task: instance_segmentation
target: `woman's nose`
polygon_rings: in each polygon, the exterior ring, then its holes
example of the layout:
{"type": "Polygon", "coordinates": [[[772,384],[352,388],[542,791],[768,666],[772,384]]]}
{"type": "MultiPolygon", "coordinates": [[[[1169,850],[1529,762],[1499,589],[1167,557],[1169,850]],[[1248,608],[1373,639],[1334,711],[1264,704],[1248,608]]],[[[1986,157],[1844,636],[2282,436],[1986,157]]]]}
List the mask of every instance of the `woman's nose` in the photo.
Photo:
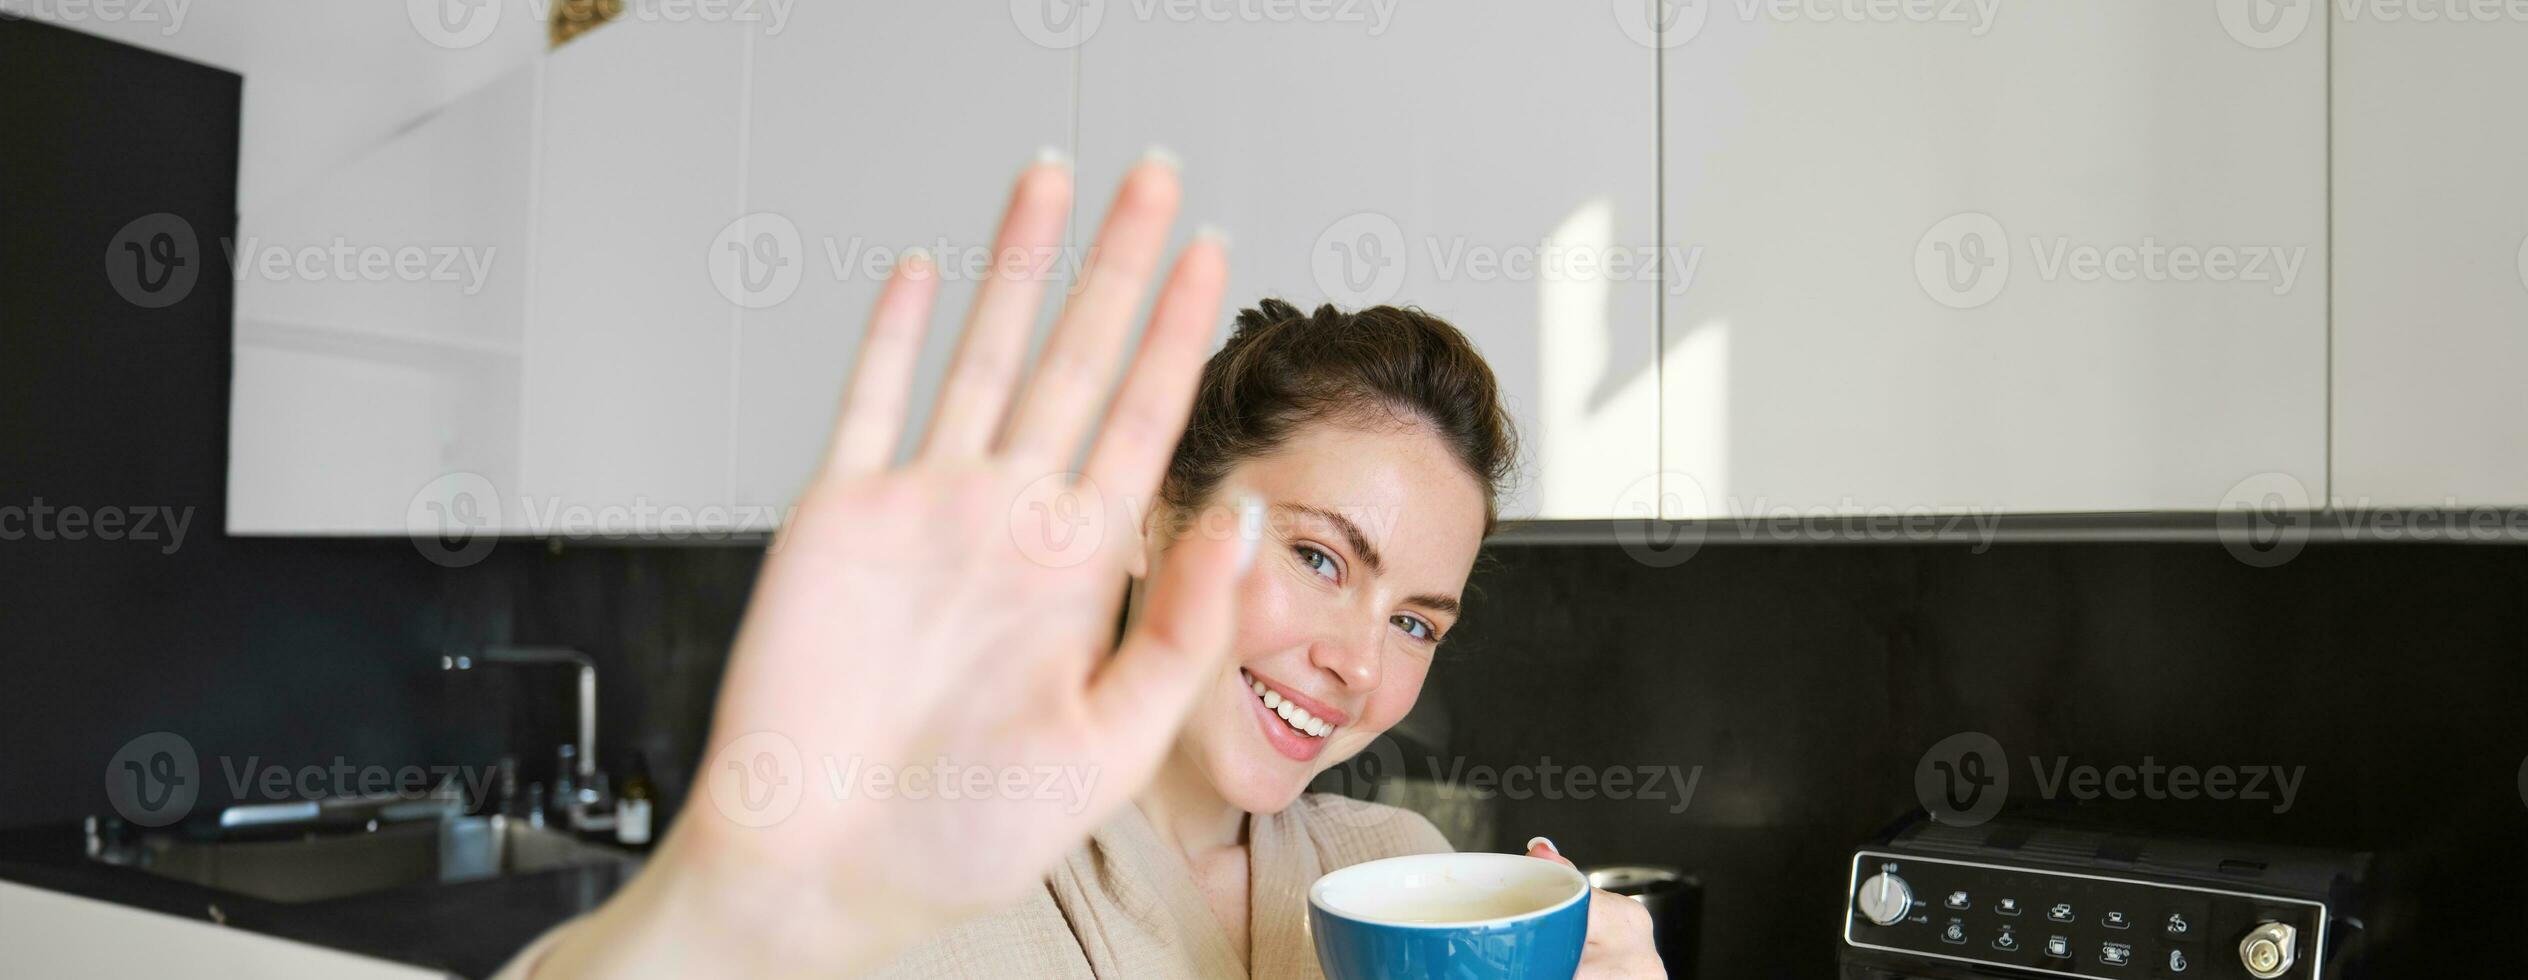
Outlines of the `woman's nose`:
{"type": "Polygon", "coordinates": [[[1379,683],[1381,672],[1381,636],[1377,629],[1346,628],[1331,631],[1312,646],[1311,657],[1313,665],[1334,675],[1341,684],[1349,689],[1361,691],[1375,690],[1379,683]]]}

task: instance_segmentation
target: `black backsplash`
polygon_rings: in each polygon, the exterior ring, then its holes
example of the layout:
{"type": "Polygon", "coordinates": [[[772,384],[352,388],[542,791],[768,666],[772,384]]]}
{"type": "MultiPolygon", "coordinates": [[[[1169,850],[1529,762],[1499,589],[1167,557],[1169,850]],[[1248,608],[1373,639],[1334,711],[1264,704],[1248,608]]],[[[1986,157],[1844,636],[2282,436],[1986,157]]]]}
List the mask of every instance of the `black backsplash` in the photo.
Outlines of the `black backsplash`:
{"type": "Polygon", "coordinates": [[[2506,935],[2527,919],[2528,811],[2522,768],[2528,743],[2528,548],[2316,545],[2279,568],[2249,568],[2216,545],[2003,545],[1980,554],[1958,546],[1708,546],[1679,568],[1647,569],[1614,547],[1496,547],[1458,638],[1436,667],[1410,730],[1437,746],[1404,750],[1408,770],[1539,774],[1546,763],[1597,770],[1702,766],[1692,799],[1611,799],[1598,787],[1496,792],[1497,847],[1545,833],[1580,863],[1665,863],[1702,877],[1706,890],[1703,977],[1829,977],[1850,848],[1917,805],[1913,775],[1926,750],[1957,732],[1983,732],[2006,749],[2012,806],[2080,808],[2085,818],[2158,833],[2375,851],[2384,899],[2369,918],[2385,977],[2487,975],[2495,950],[2462,937],[2506,935]],[[2303,773],[2287,806],[2269,782],[2266,799],[2082,801],[2043,785],[2063,766],[2144,765],[2275,766],[2303,773]]]}

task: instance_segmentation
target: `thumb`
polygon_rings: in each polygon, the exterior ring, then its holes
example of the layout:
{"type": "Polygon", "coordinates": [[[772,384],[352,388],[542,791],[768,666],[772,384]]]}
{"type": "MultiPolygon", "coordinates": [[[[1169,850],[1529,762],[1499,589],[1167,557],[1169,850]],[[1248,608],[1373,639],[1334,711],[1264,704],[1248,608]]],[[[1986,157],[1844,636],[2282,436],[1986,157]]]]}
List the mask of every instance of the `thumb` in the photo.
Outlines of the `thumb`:
{"type": "Polygon", "coordinates": [[[1236,586],[1252,562],[1264,529],[1261,500],[1245,495],[1226,516],[1216,510],[1168,550],[1147,592],[1148,606],[1118,650],[1093,677],[1088,694],[1101,762],[1127,778],[1098,780],[1098,807],[1135,794],[1175,735],[1204,681],[1214,677],[1236,626],[1236,586]],[[1223,534],[1221,516],[1231,517],[1223,534]]]}

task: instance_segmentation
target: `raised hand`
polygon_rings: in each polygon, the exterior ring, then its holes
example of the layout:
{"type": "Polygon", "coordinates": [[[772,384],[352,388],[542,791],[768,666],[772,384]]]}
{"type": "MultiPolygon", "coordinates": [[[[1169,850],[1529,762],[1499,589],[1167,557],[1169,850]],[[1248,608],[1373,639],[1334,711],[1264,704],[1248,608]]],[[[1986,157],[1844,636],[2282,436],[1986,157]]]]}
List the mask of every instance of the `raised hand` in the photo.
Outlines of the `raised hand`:
{"type": "Polygon", "coordinates": [[[927,435],[909,463],[897,465],[914,367],[938,278],[919,254],[902,261],[876,302],[824,465],[767,557],[729,663],[697,789],[647,870],[608,906],[567,933],[535,975],[844,975],[876,965],[921,935],[1019,895],[1149,780],[1204,679],[1214,676],[1234,623],[1233,583],[1251,560],[1263,515],[1251,504],[1172,524],[1188,533],[1150,573],[1149,604],[1119,648],[1113,637],[1127,567],[1139,551],[1143,518],[1181,432],[1221,308],[1226,263],[1217,236],[1197,235],[1160,289],[1137,354],[1092,440],[1134,314],[1153,280],[1181,194],[1173,165],[1153,157],[1124,178],[1079,285],[1032,371],[1019,383],[1048,268],[1072,199],[1068,170],[1041,162],[1020,177],[927,435]],[[1085,470],[1065,473],[1086,442],[1085,470]]]}

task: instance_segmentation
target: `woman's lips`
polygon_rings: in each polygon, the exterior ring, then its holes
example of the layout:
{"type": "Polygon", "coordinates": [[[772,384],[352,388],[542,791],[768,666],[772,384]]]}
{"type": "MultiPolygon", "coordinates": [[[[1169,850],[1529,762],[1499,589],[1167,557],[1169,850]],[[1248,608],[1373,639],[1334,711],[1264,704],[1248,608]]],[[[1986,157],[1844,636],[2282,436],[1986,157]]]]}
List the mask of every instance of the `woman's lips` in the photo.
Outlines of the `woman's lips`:
{"type": "Polygon", "coordinates": [[[1239,678],[1248,695],[1247,700],[1266,741],[1287,758],[1302,762],[1311,761],[1324,750],[1327,736],[1349,718],[1329,708],[1323,717],[1309,706],[1323,707],[1320,702],[1292,694],[1278,684],[1241,670],[1239,678]],[[1254,687],[1262,685],[1274,701],[1281,701],[1280,706],[1268,705],[1266,698],[1255,696],[1254,687]],[[1325,734],[1310,734],[1295,726],[1304,720],[1305,725],[1325,734]]]}

